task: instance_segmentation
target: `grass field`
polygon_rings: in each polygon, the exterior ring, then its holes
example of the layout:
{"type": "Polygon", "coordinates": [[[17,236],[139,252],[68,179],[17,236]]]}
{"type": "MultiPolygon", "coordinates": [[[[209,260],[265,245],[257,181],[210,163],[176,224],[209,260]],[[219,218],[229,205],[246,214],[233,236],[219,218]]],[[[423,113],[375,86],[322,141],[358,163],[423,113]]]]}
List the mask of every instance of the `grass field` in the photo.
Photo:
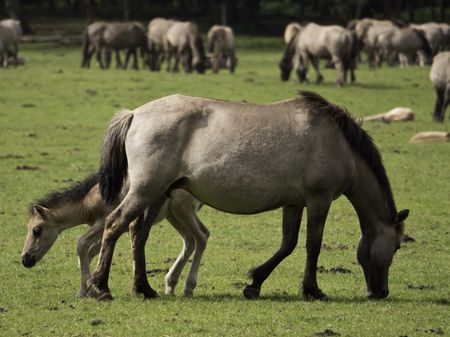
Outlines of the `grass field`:
{"type": "MultiPolygon", "coordinates": [[[[89,70],[80,70],[80,51],[78,47],[62,47],[40,44],[22,45],[22,54],[27,63],[23,68],[0,70],[0,336],[313,336],[320,335],[400,337],[450,335],[450,143],[410,145],[408,141],[415,132],[433,130],[450,131],[448,117],[443,125],[433,123],[431,117],[435,96],[428,78],[429,68],[384,68],[373,70],[362,64],[357,71],[358,83],[339,89],[334,83],[337,74],[332,70],[324,70],[325,84],[302,86],[293,80],[283,84],[279,79],[277,64],[283,48],[280,39],[243,37],[238,40],[239,64],[235,76],[224,72],[218,74],[194,75],[115,70],[102,71],[95,66],[89,70]],[[298,248],[275,271],[263,286],[260,301],[244,300],[241,292],[247,270],[266,259],[279,247],[281,211],[275,211],[253,216],[232,216],[205,207],[199,214],[212,233],[199,275],[199,285],[192,299],[183,299],[181,282],[176,297],[163,296],[164,273],[150,277],[150,282],[161,294],[159,299],[148,301],[130,295],[132,271],[128,233],[118,241],[109,284],[116,301],[106,303],[74,298],[80,282],[76,254],[76,240],[88,227],[83,225],[63,233],[47,256],[32,269],[25,269],[20,262],[20,255],[26,232],[26,209],[33,200],[82,178],[96,169],[103,132],[113,114],[122,108],[134,108],[146,102],[170,94],[179,93],[231,100],[263,103],[294,97],[299,89],[314,90],[335,103],[345,106],[357,117],[383,112],[397,106],[411,107],[416,113],[416,121],[400,124],[364,124],[381,150],[399,210],[408,207],[411,211],[405,231],[417,241],[405,244],[395,257],[390,274],[390,296],[386,300],[374,302],[366,299],[364,276],[356,261],[356,246],[360,235],[356,213],[344,197],[334,203],[328,217],[319,264],[328,270],[336,266],[348,269],[350,273],[318,273],[319,285],[332,299],[326,303],[305,301],[297,296],[305,262],[305,227],[303,223],[298,248]]],[[[153,228],[147,248],[148,269],[166,269],[181,248],[181,239],[165,220],[153,228]]]]}

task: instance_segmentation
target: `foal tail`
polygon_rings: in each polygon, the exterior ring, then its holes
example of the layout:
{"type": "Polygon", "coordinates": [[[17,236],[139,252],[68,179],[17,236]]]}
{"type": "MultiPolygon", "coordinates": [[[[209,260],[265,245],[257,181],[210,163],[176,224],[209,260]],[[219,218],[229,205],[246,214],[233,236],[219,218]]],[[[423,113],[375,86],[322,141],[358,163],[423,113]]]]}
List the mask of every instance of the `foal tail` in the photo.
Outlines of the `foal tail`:
{"type": "Polygon", "coordinates": [[[125,141],[127,133],[134,116],[132,112],[128,110],[123,110],[116,115],[112,120],[106,132],[103,140],[99,174],[99,178],[100,192],[103,199],[108,203],[113,203],[117,198],[122,188],[123,181],[127,174],[128,165],[125,147],[125,141]]]}

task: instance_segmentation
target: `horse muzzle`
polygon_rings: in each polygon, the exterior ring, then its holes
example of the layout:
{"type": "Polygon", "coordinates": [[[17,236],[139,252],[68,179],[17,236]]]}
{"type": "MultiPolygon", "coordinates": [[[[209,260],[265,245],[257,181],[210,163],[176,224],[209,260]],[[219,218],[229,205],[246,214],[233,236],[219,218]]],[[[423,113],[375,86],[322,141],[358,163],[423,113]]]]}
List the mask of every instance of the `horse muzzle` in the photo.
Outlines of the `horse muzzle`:
{"type": "Polygon", "coordinates": [[[22,265],[27,268],[31,268],[32,267],[36,264],[37,261],[35,257],[27,253],[22,256],[22,265]]]}

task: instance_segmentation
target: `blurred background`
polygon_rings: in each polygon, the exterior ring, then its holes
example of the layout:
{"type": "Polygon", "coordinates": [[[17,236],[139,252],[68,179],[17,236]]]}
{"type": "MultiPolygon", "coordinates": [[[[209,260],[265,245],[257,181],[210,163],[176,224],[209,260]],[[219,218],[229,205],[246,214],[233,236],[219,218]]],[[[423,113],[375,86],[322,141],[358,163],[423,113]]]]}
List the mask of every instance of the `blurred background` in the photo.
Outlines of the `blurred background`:
{"type": "MultiPolygon", "coordinates": [[[[294,20],[300,22],[312,21],[323,24],[339,24],[344,25],[349,21],[356,18],[371,17],[381,19],[400,20],[406,22],[425,22],[429,21],[446,22],[450,17],[449,0],[221,0],[61,0],[3,0],[0,9],[0,18],[10,17],[22,20],[24,34],[43,33],[53,23],[57,24],[63,21],[74,20],[79,23],[87,23],[97,20],[135,20],[146,22],[157,16],[182,20],[193,20],[206,27],[218,23],[232,25],[235,31],[239,33],[265,35],[277,35],[282,33],[287,23],[294,20]]],[[[69,33],[75,33],[78,27],[71,32],[69,27],[65,26],[69,33]]]]}

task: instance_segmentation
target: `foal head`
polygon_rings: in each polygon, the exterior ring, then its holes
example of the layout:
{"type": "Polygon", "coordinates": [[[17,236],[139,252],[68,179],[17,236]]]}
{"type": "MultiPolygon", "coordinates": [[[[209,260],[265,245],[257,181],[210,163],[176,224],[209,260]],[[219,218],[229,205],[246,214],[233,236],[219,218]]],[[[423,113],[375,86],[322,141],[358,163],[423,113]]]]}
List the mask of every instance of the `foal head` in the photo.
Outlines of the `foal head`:
{"type": "Polygon", "coordinates": [[[23,266],[30,268],[34,266],[48,251],[56,240],[60,231],[58,225],[49,209],[39,205],[35,205],[30,210],[30,215],[27,226],[28,230],[22,253],[22,262],[23,266]]]}
{"type": "Polygon", "coordinates": [[[388,278],[389,268],[392,262],[394,254],[399,249],[403,239],[404,227],[403,221],[408,217],[409,210],[403,210],[397,213],[393,224],[386,225],[384,224],[375,229],[376,233],[365,234],[360,238],[357,254],[358,261],[361,265],[363,270],[367,285],[368,297],[374,299],[381,299],[387,297],[389,293],[388,286],[388,278]]]}

